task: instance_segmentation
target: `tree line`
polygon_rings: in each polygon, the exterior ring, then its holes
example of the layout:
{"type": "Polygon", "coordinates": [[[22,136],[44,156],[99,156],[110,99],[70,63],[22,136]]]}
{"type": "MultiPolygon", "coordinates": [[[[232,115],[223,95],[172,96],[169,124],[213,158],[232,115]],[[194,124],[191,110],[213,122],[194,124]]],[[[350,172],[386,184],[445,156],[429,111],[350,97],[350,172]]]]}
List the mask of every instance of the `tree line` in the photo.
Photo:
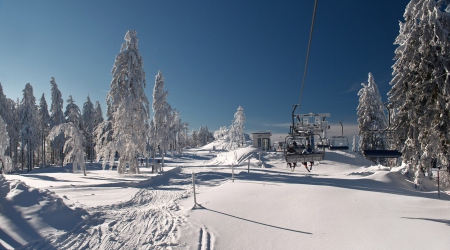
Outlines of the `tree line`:
{"type": "MultiPolygon", "coordinates": [[[[139,158],[152,159],[154,165],[157,153],[161,158],[163,167],[165,153],[180,154],[184,148],[202,146],[214,140],[214,134],[205,126],[201,126],[198,131],[193,130],[190,136],[187,122],[182,122],[179,111],[172,108],[167,101],[168,91],[164,91],[164,77],[161,71],[156,74],[151,106],[154,115],[150,117],[150,104],[144,90],[146,86],[146,77],[143,67],[143,61],[138,48],[137,31],[129,30],[124,37],[125,41],[116,57],[112,71],[112,79],[106,99],[107,108],[105,120],[99,101],[94,105],[88,96],[81,110],[70,95],[63,113],[64,100],[55,79],[51,77],[51,105],[49,109],[43,93],[38,106],[30,83],[26,84],[21,101],[15,101],[6,97],[0,82],[0,162],[6,172],[22,170],[26,167],[29,172],[36,166],[44,166],[49,164],[62,165],[73,163],[73,172],[79,168],[86,174],[85,160],[102,161],[104,170],[108,166],[112,169],[118,159],[117,169],[118,173],[124,173],[128,167],[128,173],[139,173],[139,158]]],[[[230,135],[243,143],[243,123],[246,119],[240,106],[230,129],[230,135]]]]}

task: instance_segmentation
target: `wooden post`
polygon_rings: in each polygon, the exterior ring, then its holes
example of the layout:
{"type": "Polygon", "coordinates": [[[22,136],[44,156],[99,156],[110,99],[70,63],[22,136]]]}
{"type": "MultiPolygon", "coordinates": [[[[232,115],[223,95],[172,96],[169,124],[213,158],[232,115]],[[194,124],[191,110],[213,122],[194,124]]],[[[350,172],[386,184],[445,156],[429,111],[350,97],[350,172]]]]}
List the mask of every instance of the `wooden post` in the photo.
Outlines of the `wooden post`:
{"type": "Polygon", "coordinates": [[[196,196],[195,185],[194,172],[192,172],[192,183],[193,187],[194,199],[194,206],[197,207],[196,196]]]}

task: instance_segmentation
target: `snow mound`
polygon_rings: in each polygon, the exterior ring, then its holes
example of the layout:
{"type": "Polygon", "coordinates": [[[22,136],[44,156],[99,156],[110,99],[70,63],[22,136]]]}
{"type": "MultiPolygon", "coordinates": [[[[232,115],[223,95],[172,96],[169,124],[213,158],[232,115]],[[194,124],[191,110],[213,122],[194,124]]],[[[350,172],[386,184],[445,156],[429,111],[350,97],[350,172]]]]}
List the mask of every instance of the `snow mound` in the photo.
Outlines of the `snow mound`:
{"type": "Polygon", "coordinates": [[[16,248],[40,239],[47,235],[56,235],[70,230],[83,220],[83,216],[88,214],[85,210],[78,208],[73,210],[65,205],[62,199],[50,191],[33,188],[30,187],[20,180],[7,180],[2,176],[0,176],[0,206],[1,210],[0,219],[0,244],[8,248],[16,248]]]}
{"type": "Polygon", "coordinates": [[[338,163],[348,164],[351,165],[368,167],[373,165],[374,163],[360,155],[360,154],[354,152],[338,151],[326,151],[324,159],[330,161],[338,163]]]}
{"type": "Polygon", "coordinates": [[[248,159],[248,157],[254,157],[256,152],[257,152],[261,151],[259,149],[251,146],[246,146],[248,147],[238,148],[234,150],[233,150],[220,153],[214,158],[207,162],[206,165],[237,165],[248,159]]]}

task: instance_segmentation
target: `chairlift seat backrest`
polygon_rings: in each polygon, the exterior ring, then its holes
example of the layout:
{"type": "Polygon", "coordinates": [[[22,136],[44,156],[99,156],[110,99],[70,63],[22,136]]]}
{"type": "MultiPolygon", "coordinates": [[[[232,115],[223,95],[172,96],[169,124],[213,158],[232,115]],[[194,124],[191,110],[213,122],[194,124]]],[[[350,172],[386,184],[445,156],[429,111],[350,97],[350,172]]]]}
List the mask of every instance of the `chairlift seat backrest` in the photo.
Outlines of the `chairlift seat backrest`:
{"type": "Polygon", "coordinates": [[[363,150],[363,153],[365,157],[372,158],[398,158],[402,156],[402,153],[396,150],[363,150]]]}

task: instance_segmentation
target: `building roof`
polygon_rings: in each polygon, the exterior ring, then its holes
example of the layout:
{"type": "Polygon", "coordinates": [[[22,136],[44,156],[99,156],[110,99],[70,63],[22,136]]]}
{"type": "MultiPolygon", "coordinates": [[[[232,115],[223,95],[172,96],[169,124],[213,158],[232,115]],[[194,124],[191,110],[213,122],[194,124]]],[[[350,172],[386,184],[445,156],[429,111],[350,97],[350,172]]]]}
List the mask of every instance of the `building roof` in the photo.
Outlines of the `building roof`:
{"type": "Polygon", "coordinates": [[[261,134],[268,135],[266,134],[272,135],[271,131],[257,131],[259,132],[250,133],[253,134],[261,134]]]}

